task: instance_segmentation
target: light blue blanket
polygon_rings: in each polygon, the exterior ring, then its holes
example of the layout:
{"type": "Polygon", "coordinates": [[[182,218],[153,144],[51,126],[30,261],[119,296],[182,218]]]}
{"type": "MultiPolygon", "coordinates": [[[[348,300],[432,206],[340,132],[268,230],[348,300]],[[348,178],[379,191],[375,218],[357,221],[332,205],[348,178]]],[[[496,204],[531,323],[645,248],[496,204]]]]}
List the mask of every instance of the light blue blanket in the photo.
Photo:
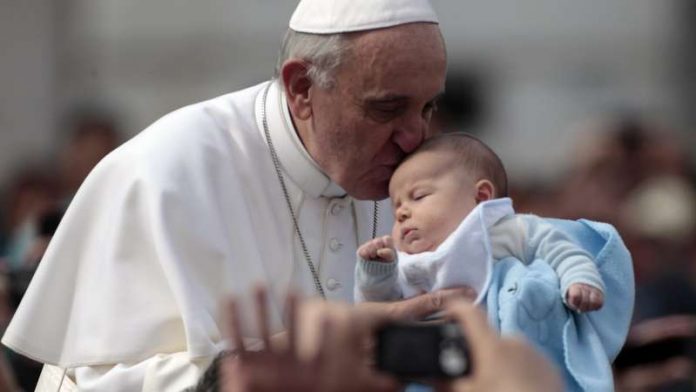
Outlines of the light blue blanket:
{"type": "MultiPolygon", "coordinates": [[[[605,303],[599,311],[578,314],[567,309],[562,302],[558,277],[545,260],[537,260],[526,266],[515,258],[507,258],[495,263],[492,280],[484,303],[487,308],[489,323],[500,331],[502,335],[522,334],[557,365],[564,378],[567,391],[579,391],[600,392],[614,390],[611,364],[625,342],[632,315],[634,303],[634,278],[631,257],[615,228],[611,225],[584,220],[575,221],[555,219],[548,220],[567,234],[577,243],[593,255],[605,285],[605,303]]],[[[432,391],[428,386],[412,384],[407,387],[408,392],[432,391]]]]}
{"type": "Polygon", "coordinates": [[[550,221],[593,255],[605,285],[605,304],[599,311],[580,314],[568,310],[562,303],[558,277],[545,261],[538,260],[526,266],[514,258],[508,258],[495,263],[493,277],[485,302],[490,323],[501,331],[502,335],[523,334],[555,363],[560,367],[566,383],[566,389],[570,391],[613,391],[611,364],[623,345],[628,331],[634,304],[634,279],[631,257],[617,232],[611,225],[584,220],[574,221],[551,219],[550,221]]]}

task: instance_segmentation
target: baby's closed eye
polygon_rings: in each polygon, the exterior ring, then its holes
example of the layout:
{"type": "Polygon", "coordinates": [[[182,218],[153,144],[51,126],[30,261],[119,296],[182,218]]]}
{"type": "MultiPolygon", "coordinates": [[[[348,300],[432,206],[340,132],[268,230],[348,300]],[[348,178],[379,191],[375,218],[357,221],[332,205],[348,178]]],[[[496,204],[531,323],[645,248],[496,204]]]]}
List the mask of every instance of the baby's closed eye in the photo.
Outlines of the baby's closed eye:
{"type": "Polygon", "coordinates": [[[417,201],[425,198],[430,195],[431,195],[432,192],[423,190],[419,190],[414,192],[412,198],[417,201]]]}

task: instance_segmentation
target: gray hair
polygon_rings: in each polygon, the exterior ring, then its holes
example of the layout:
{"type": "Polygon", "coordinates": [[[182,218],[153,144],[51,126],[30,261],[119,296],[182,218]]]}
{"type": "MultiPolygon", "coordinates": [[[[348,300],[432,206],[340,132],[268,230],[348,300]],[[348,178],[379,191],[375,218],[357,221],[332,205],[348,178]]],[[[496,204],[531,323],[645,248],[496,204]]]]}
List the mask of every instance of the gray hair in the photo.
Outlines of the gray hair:
{"type": "Polygon", "coordinates": [[[321,88],[331,88],[335,85],[334,72],[343,61],[348,48],[348,41],[344,34],[330,34],[324,35],[303,33],[288,29],[283,40],[276,66],[275,75],[278,79],[283,63],[290,58],[298,58],[307,61],[309,65],[307,73],[309,78],[321,88]]]}

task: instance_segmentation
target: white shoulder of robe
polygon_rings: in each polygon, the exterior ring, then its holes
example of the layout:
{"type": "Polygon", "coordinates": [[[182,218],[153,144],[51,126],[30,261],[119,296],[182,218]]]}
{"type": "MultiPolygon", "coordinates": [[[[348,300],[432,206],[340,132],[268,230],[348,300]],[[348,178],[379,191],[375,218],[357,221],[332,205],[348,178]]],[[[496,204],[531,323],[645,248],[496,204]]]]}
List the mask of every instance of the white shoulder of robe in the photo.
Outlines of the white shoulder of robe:
{"type": "Polygon", "coordinates": [[[255,219],[256,210],[278,191],[269,189],[265,176],[275,175],[254,118],[254,100],[265,84],[178,110],[164,117],[106,157],[87,178],[68,209],[2,342],[15,351],[42,362],[66,367],[85,366],[140,361],[160,353],[188,352],[193,358],[213,355],[220,349],[221,339],[217,312],[218,302],[224,292],[248,293],[252,283],[269,280],[269,272],[283,277],[287,263],[264,264],[258,250],[267,245],[259,233],[274,231],[273,224],[266,219],[255,219]]]}

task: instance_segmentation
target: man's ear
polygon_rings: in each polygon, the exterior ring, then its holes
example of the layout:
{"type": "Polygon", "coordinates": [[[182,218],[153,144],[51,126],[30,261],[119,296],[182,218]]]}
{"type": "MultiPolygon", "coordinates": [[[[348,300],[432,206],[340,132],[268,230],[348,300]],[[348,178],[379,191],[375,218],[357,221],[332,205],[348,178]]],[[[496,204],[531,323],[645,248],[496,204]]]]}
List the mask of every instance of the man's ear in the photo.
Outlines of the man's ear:
{"type": "Polygon", "coordinates": [[[310,118],[312,113],[310,94],[310,90],[312,86],[312,82],[307,73],[308,65],[305,61],[298,59],[289,59],[282,66],[280,74],[287,98],[289,108],[294,118],[301,120],[306,120],[310,118]]]}
{"type": "Polygon", "coordinates": [[[495,196],[495,188],[491,181],[485,179],[481,179],[476,184],[476,204],[493,199],[495,196]]]}

